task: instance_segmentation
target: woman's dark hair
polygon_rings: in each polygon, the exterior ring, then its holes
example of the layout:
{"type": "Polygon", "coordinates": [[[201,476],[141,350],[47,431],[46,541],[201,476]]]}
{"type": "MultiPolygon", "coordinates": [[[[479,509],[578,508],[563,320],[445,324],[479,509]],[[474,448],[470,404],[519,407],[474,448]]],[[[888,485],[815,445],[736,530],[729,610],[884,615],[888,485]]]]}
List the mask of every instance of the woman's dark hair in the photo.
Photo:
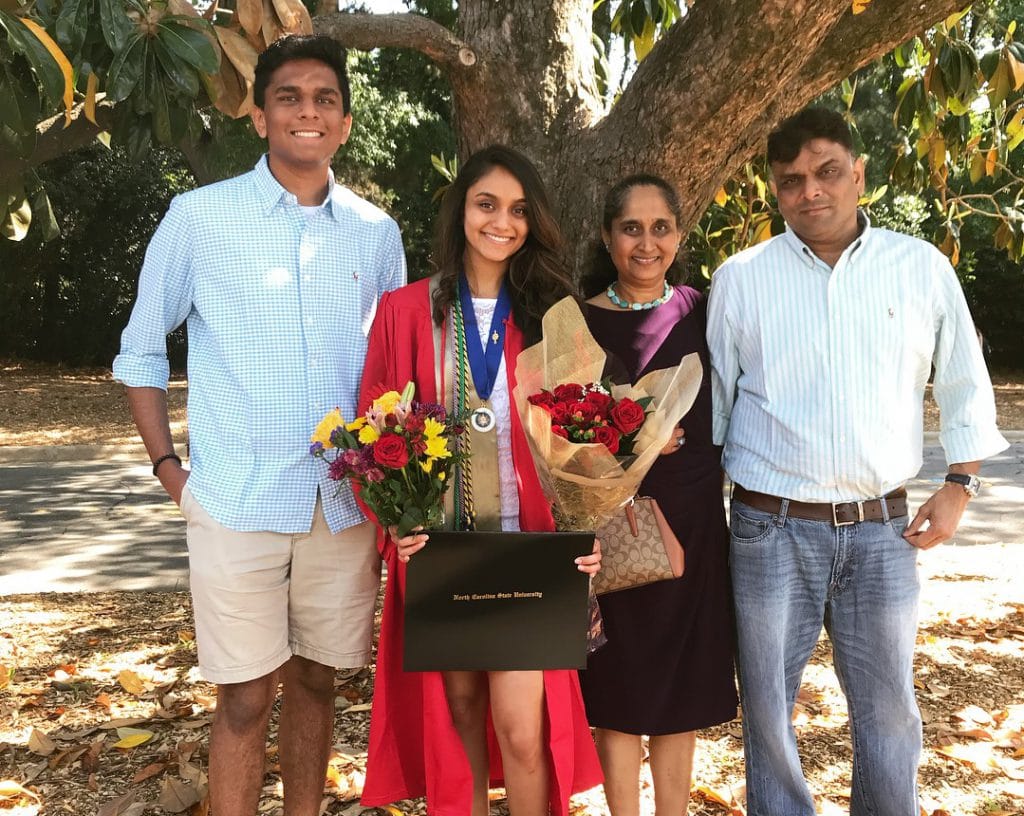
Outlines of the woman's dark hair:
{"type": "Polygon", "coordinates": [[[466,196],[470,187],[496,167],[504,168],[522,184],[526,203],[526,215],[529,232],[523,245],[511,258],[506,280],[512,304],[512,314],[527,343],[537,342],[541,336],[541,318],[549,307],[574,291],[566,271],[562,235],[553,214],[545,188],[535,167],[525,156],[506,146],[492,145],[476,152],[467,160],[444,195],[437,222],[432,263],[440,274],[433,304],[433,319],[439,325],[443,324],[446,314],[457,298],[457,282],[462,269],[466,243],[464,223],[466,196]]]}
{"type": "MultiPolygon", "coordinates": [[[[630,194],[635,187],[652,187],[657,188],[674,218],[678,230],[681,222],[681,203],[675,188],[664,179],[656,175],[640,173],[628,176],[617,183],[609,190],[605,198],[602,216],[602,226],[605,232],[611,231],[613,221],[621,215],[630,194]]],[[[601,238],[593,242],[590,252],[590,261],[581,279],[581,290],[584,298],[590,298],[605,290],[617,280],[618,272],[601,238]]],[[[677,256],[666,272],[666,279],[670,285],[681,282],[684,272],[677,256]]]]}
{"type": "Polygon", "coordinates": [[[262,109],[265,105],[265,93],[274,72],[284,64],[292,61],[308,59],[320,61],[332,69],[336,75],[342,99],[343,114],[350,114],[351,96],[346,61],[346,49],[335,40],[325,35],[291,35],[279,39],[269,45],[259,56],[255,70],[255,76],[253,85],[254,105],[262,109]]]}

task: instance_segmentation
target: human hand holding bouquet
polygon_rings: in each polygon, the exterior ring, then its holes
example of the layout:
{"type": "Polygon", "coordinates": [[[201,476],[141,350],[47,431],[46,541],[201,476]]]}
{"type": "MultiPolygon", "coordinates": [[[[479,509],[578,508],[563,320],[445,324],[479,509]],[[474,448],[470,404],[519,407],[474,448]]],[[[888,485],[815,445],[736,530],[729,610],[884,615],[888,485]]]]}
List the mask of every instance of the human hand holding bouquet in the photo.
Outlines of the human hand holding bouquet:
{"type": "Polygon", "coordinates": [[[443,522],[443,498],[452,471],[459,458],[453,450],[452,437],[462,431],[461,425],[447,415],[443,405],[414,402],[415,385],[409,382],[401,393],[389,391],[376,398],[364,415],[346,424],[338,408],[326,415],[311,436],[310,454],[329,463],[328,476],[335,481],[349,480],[359,488],[359,497],[374,514],[382,527],[393,528],[393,537],[404,538],[416,527],[439,527],[443,522]]]}

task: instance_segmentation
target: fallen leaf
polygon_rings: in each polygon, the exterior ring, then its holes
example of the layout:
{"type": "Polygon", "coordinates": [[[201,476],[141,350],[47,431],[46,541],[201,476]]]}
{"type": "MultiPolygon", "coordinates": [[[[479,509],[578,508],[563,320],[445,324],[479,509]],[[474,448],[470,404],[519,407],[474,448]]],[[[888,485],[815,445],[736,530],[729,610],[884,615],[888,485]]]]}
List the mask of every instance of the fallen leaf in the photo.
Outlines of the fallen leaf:
{"type": "Polygon", "coordinates": [[[41,756],[48,756],[56,750],[56,744],[46,733],[34,728],[33,728],[30,734],[28,742],[28,748],[31,752],[41,756]]]}
{"type": "Polygon", "coordinates": [[[73,764],[78,758],[88,750],[88,746],[79,746],[58,753],[51,757],[48,764],[51,769],[58,767],[60,764],[65,763],[69,765],[73,764]]]}
{"type": "Polygon", "coordinates": [[[131,780],[132,783],[138,783],[155,776],[162,772],[166,769],[166,765],[162,763],[151,763],[136,773],[131,780]]]}
{"type": "Polygon", "coordinates": [[[100,706],[110,711],[112,704],[110,696],[106,692],[102,692],[95,698],[95,704],[100,706]]]}
{"type": "Polygon", "coordinates": [[[118,681],[122,688],[130,694],[137,696],[141,695],[145,690],[145,685],[137,673],[128,669],[123,669],[118,676],[118,681]]]}
{"type": "Polygon", "coordinates": [[[372,706],[370,703],[359,703],[351,706],[344,710],[345,714],[368,711],[370,711],[372,706]]]}
{"type": "Polygon", "coordinates": [[[124,816],[128,808],[136,802],[136,794],[133,792],[128,792],[119,797],[108,801],[98,809],[96,816],[124,816]]]}
{"type": "Polygon", "coordinates": [[[8,667],[4,665],[0,664],[0,689],[5,688],[10,684],[14,672],[13,667],[8,667]]]}
{"type": "Polygon", "coordinates": [[[105,730],[118,729],[124,727],[130,727],[150,721],[151,718],[143,717],[136,717],[134,718],[119,718],[100,724],[98,727],[105,730]]]}
{"type": "Polygon", "coordinates": [[[144,729],[126,728],[117,728],[117,733],[120,739],[111,746],[115,748],[130,749],[139,746],[149,741],[154,736],[154,732],[144,729]]]}
{"type": "Polygon", "coordinates": [[[194,787],[171,777],[165,777],[161,784],[161,790],[157,805],[169,813],[180,813],[200,802],[201,798],[199,791],[194,787]]]}
{"type": "Polygon", "coordinates": [[[82,759],[82,764],[84,769],[90,772],[94,772],[98,769],[99,761],[99,757],[105,746],[105,736],[100,736],[91,743],[86,753],[82,759]]]}

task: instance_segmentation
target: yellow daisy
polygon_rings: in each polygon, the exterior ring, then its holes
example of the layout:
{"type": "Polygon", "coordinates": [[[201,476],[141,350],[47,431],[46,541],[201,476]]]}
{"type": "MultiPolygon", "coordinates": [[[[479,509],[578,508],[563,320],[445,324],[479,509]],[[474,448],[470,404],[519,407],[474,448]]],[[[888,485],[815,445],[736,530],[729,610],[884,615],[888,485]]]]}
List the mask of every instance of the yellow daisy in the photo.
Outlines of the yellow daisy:
{"type": "Polygon", "coordinates": [[[340,409],[336,407],[324,417],[316,427],[310,438],[311,443],[321,443],[326,450],[334,447],[330,440],[330,436],[333,431],[339,427],[345,425],[345,422],[341,415],[340,409]]]}

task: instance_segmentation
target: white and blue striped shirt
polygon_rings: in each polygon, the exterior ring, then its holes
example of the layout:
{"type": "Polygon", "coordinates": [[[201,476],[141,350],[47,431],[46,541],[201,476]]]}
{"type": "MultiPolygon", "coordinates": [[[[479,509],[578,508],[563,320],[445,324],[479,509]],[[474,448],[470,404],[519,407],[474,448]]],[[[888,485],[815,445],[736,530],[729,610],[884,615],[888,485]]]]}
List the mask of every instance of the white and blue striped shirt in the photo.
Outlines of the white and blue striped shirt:
{"type": "Polygon", "coordinates": [[[305,214],[297,201],[271,174],[265,156],[250,173],[177,196],[149,245],[140,278],[138,297],[113,366],[115,378],[128,386],[166,388],[169,374],[165,336],[187,319],[189,391],[188,410],[192,472],[188,484],[193,497],[222,525],[239,531],[309,532],[319,486],[326,518],[334,532],[365,520],[346,484],[336,498],[337,484],[327,479],[325,464],[308,455],[310,433],[324,414],[337,405],[347,419],[354,417],[368,335],[381,293],[405,284],[405,260],[398,226],[385,213],[330,179],[328,197],[316,213],[305,214]]]}
{"type": "Polygon", "coordinates": [[[732,481],[748,489],[801,501],[832,502],[881,496],[916,475],[922,465],[924,389],[934,365],[934,394],[941,412],[940,440],[949,463],[982,460],[1008,447],[998,430],[992,388],[966,302],[951,265],[934,246],[915,238],[873,227],[862,217],[864,230],[830,269],[791,231],[735,255],[714,274],[709,302],[708,335],[712,367],[714,441],[725,446],[723,463],[732,481]]]}

